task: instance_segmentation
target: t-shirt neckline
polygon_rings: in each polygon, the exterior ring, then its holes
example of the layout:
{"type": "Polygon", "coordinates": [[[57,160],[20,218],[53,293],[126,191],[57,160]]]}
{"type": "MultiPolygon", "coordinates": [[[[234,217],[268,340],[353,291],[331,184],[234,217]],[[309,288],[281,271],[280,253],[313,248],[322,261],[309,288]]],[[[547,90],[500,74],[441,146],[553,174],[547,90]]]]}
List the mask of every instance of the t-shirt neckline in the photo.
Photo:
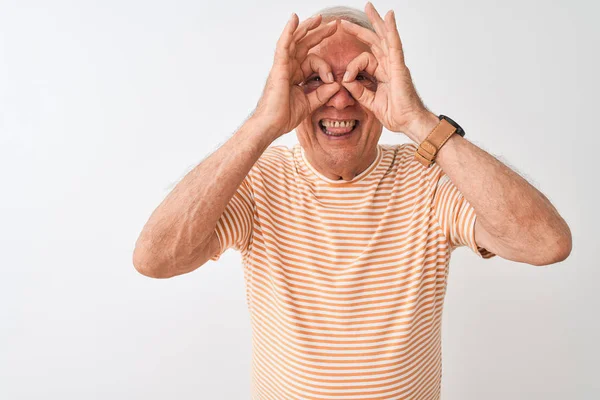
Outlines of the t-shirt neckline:
{"type": "Polygon", "coordinates": [[[301,145],[297,144],[300,148],[302,159],[306,166],[310,169],[313,174],[323,181],[329,184],[336,185],[345,185],[355,183],[364,179],[369,176],[372,172],[376,170],[380,163],[383,158],[383,152],[379,143],[376,147],[377,151],[376,157],[374,160],[366,169],[349,181],[343,180],[344,179],[334,180],[329,178],[322,174],[312,166],[306,157],[304,149],[301,145]]]}

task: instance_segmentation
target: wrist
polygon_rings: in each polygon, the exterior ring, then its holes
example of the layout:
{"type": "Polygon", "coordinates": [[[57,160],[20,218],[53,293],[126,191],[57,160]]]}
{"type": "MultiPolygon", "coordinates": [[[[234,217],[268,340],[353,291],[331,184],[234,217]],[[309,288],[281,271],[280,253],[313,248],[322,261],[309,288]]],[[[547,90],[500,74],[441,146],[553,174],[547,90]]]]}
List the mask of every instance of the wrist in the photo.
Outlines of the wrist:
{"type": "Polygon", "coordinates": [[[273,124],[266,119],[256,115],[251,115],[246,122],[252,125],[255,131],[260,132],[260,135],[266,138],[272,142],[281,136],[282,134],[278,128],[273,124]]]}
{"type": "Polygon", "coordinates": [[[409,124],[406,130],[405,134],[411,139],[418,145],[426,139],[427,137],[434,129],[440,121],[437,115],[427,110],[426,110],[416,115],[409,124]]]}

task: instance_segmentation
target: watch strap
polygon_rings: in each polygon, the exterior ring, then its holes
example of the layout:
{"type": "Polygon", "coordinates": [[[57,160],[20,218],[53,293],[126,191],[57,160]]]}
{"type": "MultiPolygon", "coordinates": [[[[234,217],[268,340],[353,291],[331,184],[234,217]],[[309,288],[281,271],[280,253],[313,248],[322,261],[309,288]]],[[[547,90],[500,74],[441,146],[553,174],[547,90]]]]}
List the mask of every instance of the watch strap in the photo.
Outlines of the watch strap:
{"type": "Polygon", "coordinates": [[[457,128],[444,119],[440,119],[440,121],[421,144],[420,144],[415,153],[415,157],[420,163],[426,167],[430,167],[434,162],[438,152],[450,137],[456,132],[457,128]]]}

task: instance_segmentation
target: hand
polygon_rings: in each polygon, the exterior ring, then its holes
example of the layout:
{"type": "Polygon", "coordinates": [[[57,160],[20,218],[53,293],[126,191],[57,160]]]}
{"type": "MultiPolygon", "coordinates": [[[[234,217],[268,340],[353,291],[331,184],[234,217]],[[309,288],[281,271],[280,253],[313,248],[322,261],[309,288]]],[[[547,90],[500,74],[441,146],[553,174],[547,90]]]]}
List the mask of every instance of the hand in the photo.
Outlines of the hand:
{"type": "Polygon", "coordinates": [[[383,20],[372,4],[368,2],[364,10],[377,33],[342,19],[342,27],[346,32],[355,36],[361,41],[369,45],[372,53],[366,52],[362,53],[349,63],[342,84],[362,106],[374,113],[375,117],[383,124],[385,128],[393,132],[403,132],[410,136],[410,128],[413,122],[422,119],[421,117],[429,112],[419,97],[413,84],[409,70],[405,64],[401,41],[397,29],[393,9],[388,12],[383,20]],[[359,72],[363,70],[377,79],[377,88],[374,92],[355,80],[359,72]]]}
{"type": "Polygon", "coordinates": [[[313,54],[308,55],[309,50],[337,30],[337,24],[335,20],[327,24],[321,24],[322,16],[318,15],[299,24],[298,17],[294,12],[286,25],[282,34],[277,43],[273,65],[268,77],[262,96],[252,117],[259,119],[276,134],[276,138],[296,128],[309,114],[322,105],[341,88],[340,84],[334,81],[331,67],[321,58],[313,54]],[[300,85],[316,71],[324,84],[307,94],[300,85]]]}

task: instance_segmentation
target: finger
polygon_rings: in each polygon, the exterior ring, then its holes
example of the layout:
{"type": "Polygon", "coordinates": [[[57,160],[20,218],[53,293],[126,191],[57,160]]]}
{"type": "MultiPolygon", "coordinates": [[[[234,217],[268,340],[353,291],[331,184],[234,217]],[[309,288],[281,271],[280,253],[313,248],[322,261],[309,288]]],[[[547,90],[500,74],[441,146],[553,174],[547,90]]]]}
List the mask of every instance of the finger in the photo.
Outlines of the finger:
{"type": "Polygon", "coordinates": [[[317,72],[322,81],[327,83],[331,83],[334,81],[331,66],[321,58],[314,54],[309,54],[300,66],[302,73],[302,81],[307,79],[314,73],[312,72],[317,72]]]}
{"type": "Polygon", "coordinates": [[[385,17],[385,21],[388,27],[388,42],[390,45],[390,49],[393,54],[394,52],[394,57],[392,57],[392,60],[397,62],[404,63],[404,58],[403,49],[400,37],[397,28],[394,11],[390,10],[385,17]]]}
{"type": "Polygon", "coordinates": [[[380,81],[385,81],[385,77],[383,77],[377,72],[378,62],[373,54],[368,52],[363,52],[349,63],[346,68],[346,72],[343,78],[343,82],[347,82],[354,81],[360,71],[365,71],[372,76],[376,77],[380,81]]]}
{"type": "MultiPolygon", "coordinates": [[[[365,12],[371,23],[382,41],[386,41],[387,35],[387,29],[385,24],[380,15],[372,3],[368,2],[365,7],[365,12]]],[[[384,50],[387,48],[387,42],[385,47],[384,45],[384,50]]]]}
{"type": "Polygon", "coordinates": [[[336,19],[325,24],[320,26],[311,32],[306,35],[301,41],[297,43],[296,48],[296,59],[301,62],[302,62],[308,53],[310,49],[318,44],[323,40],[328,37],[334,34],[337,29],[337,24],[336,19]]]}
{"type": "Polygon", "coordinates": [[[340,90],[341,86],[339,83],[334,81],[333,83],[326,84],[322,85],[318,88],[307,95],[307,98],[309,102],[309,112],[311,113],[324,104],[336,93],[340,90]]]}
{"type": "Polygon", "coordinates": [[[322,14],[317,15],[312,17],[302,22],[298,27],[294,33],[293,38],[293,42],[297,42],[303,38],[307,33],[310,30],[314,29],[320,25],[322,21],[322,14]]]}
{"type": "Polygon", "coordinates": [[[276,44],[275,59],[289,59],[289,49],[292,42],[293,37],[293,33],[296,29],[298,25],[298,16],[293,12],[292,15],[288,21],[281,35],[276,44]]]}
{"type": "Polygon", "coordinates": [[[349,91],[353,98],[370,111],[373,111],[373,104],[375,97],[375,92],[369,90],[363,85],[355,80],[350,82],[342,82],[342,85],[349,91]]]}
{"type": "Polygon", "coordinates": [[[315,23],[314,16],[312,21],[309,23],[310,19],[304,22],[308,22],[305,27],[302,28],[302,31],[300,25],[294,34],[294,35],[290,49],[291,54],[296,54],[296,50],[300,41],[305,38],[308,33],[312,30],[314,32],[315,29],[324,26],[322,23],[322,18],[321,14],[318,14],[318,23],[315,23]]]}
{"type": "Polygon", "coordinates": [[[366,44],[370,46],[374,54],[379,58],[385,55],[385,54],[381,47],[382,41],[375,32],[346,20],[342,20],[341,23],[342,28],[348,33],[356,37],[361,41],[366,44]]]}

